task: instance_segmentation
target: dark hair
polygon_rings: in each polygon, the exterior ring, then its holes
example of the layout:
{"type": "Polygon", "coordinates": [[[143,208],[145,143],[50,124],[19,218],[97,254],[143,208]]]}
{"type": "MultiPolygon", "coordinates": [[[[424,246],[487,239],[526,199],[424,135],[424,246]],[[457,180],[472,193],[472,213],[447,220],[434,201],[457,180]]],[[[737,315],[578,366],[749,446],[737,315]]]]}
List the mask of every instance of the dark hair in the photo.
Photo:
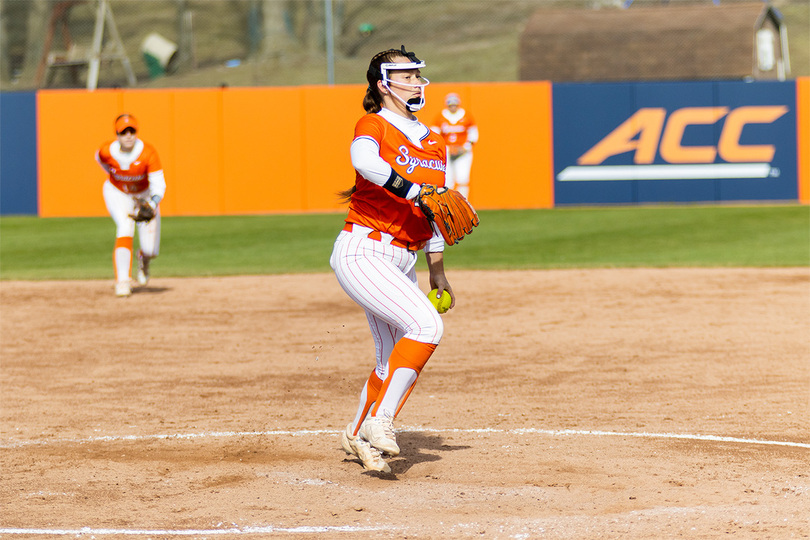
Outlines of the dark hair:
{"type": "Polygon", "coordinates": [[[403,56],[402,51],[395,49],[390,49],[377,53],[371,60],[366,75],[368,86],[363,101],[363,107],[366,113],[376,113],[380,111],[382,107],[382,97],[376,83],[382,79],[381,64],[391,62],[395,59],[403,56]]]}

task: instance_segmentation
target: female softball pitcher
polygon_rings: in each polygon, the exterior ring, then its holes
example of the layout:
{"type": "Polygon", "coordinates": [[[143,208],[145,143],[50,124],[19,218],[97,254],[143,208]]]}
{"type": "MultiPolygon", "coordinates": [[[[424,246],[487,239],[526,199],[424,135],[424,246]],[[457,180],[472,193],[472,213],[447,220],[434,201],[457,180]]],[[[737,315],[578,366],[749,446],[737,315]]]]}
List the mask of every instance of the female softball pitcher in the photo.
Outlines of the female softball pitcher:
{"type": "Polygon", "coordinates": [[[113,252],[113,261],[116,281],[115,294],[120,297],[131,296],[131,269],[133,253],[133,239],[137,223],[139,243],[137,282],[145,286],[149,278],[149,262],[158,255],[160,243],[160,214],[158,206],[165,194],[166,186],[164,175],[158,155],[154,148],[137,137],[138,123],[132,115],[122,114],[114,122],[117,139],[103,145],[96,153],[96,159],[109,176],[103,187],[103,195],[107,209],[116,226],[116,239],[113,252]]]}
{"type": "Polygon", "coordinates": [[[393,456],[400,454],[392,424],[442,336],[443,323],[436,309],[418,287],[415,270],[418,250],[425,249],[431,287],[451,296],[453,308],[456,299],[445,275],[443,259],[444,242],[415,202],[422,184],[444,185],[446,164],[445,145],[441,137],[419,122],[413,113],[421,109],[425,102],[425,86],[430,82],[420,75],[425,63],[403,48],[391,49],[374,55],[367,72],[368,87],[362,104],[367,114],[357,122],[350,150],[352,164],[356,171],[355,186],[341,194],[350,202],[346,224],[337,237],[330,261],[339,283],[346,293],[365,310],[376,349],[376,366],[363,386],[356,415],[342,434],[342,446],[345,452],[360,458],[365,469],[390,472],[390,467],[382,458],[383,453],[393,456]]]}

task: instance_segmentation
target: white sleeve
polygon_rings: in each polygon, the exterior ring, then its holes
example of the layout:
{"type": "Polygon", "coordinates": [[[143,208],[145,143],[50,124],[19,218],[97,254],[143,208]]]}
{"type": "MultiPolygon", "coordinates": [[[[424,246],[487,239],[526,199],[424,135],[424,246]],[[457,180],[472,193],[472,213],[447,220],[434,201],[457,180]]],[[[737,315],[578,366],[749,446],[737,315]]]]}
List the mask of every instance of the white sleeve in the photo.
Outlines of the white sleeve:
{"type": "Polygon", "coordinates": [[[423,250],[426,253],[430,253],[443,252],[445,249],[445,243],[444,239],[441,234],[436,228],[435,224],[431,223],[433,231],[433,237],[428,241],[423,250]]]}
{"type": "MultiPolygon", "coordinates": [[[[353,141],[350,148],[350,152],[352,165],[364,178],[377,185],[383,187],[391,176],[393,168],[379,155],[379,146],[375,140],[369,137],[360,136],[353,141]]],[[[419,194],[419,184],[413,184],[405,199],[412,200],[419,194]]]]}
{"type": "Polygon", "coordinates": [[[110,170],[110,169],[109,165],[103,162],[100,157],[100,152],[96,150],[95,157],[95,158],[99,165],[103,168],[105,172],[109,174],[110,170]]]}
{"type": "Polygon", "coordinates": [[[467,133],[467,139],[470,143],[474,144],[478,142],[479,134],[477,126],[473,125],[468,128],[467,133]]]}
{"type": "Polygon", "coordinates": [[[163,199],[166,189],[166,184],[163,169],[148,173],[149,181],[149,190],[152,197],[158,196],[158,202],[163,199]]]}
{"type": "Polygon", "coordinates": [[[379,154],[379,147],[376,141],[369,137],[358,137],[352,143],[350,149],[352,165],[362,176],[371,182],[380,186],[383,186],[391,175],[392,168],[388,163],[383,160],[379,154]]]}

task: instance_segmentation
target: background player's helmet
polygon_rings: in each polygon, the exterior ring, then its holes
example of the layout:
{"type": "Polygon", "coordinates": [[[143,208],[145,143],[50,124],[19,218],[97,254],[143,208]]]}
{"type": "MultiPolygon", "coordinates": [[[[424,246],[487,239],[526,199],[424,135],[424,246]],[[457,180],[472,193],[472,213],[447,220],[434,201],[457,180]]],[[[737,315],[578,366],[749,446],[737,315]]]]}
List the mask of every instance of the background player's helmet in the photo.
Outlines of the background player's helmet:
{"type": "Polygon", "coordinates": [[[460,97],[458,94],[454,93],[449,93],[446,97],[445,102],[447,106],[454,105],[459,105],[461,102],[460,97]]]}
{"type": "MultiPolygon", "coordinates": [[[[372,61],[367,74],[370,83],[377,80],[382,81],[384,86],[390,90],[390,85],[389,72],[395,70],[399,70],[420,69],[426,66],[425,62],[417,58],[415,53],[406,51],[403,44],[400,50],[392,49],[387,52],[395,52],[409,59],[411,62],[387,62],[381,63],[379,69],[374,66],[372,61]]],[[[423,77],[420,77],[422,84],[410,84],[399,82],[394,83],[401,86],[418,87],[423,88],[422,94],[419,99],[414,98],[406,102],[392,92],[393,96],[404,103],[410,112],[415,112],[421,109],[425,104],[425,94],[424,87],[429,84],[429,80],[423,77]]]]}

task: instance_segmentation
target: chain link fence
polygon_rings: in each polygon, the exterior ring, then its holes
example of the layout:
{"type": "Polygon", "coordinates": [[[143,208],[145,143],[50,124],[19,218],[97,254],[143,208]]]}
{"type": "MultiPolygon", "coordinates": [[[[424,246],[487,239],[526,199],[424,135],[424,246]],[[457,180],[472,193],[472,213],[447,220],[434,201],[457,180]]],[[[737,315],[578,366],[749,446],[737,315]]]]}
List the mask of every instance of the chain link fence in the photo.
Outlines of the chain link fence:
{"type": "MultiPolygon", "coordinates": [[[[709,0],[214,0],[0,0],[0,90],[28,90],[38,88],[85,88],[92,73],[94,38],[103,37],[96,45],[101,52],[97,87],[143,87],[284,86],[311,84],[362,84],[369,59],[378,51],[402,45],[427,61],[426,76],[440,82],[520,81],[520,39],[531,17],[539,10],[584,12],[630,10],[660,6],[692,6],[712,4],[709,0]],[[109,9],[102,13],[98,8],[103,3],[109,9]]],[[[810,3],[806,0],[782,0],[773,2],[784,19],[790,41],[790,77],[810,75],[810,3]]],[[[746,0],[722,0],[723,5],[740,3],[746,0]]],[[[626,28],[628,36],[638,29],[626,28]]]]}

